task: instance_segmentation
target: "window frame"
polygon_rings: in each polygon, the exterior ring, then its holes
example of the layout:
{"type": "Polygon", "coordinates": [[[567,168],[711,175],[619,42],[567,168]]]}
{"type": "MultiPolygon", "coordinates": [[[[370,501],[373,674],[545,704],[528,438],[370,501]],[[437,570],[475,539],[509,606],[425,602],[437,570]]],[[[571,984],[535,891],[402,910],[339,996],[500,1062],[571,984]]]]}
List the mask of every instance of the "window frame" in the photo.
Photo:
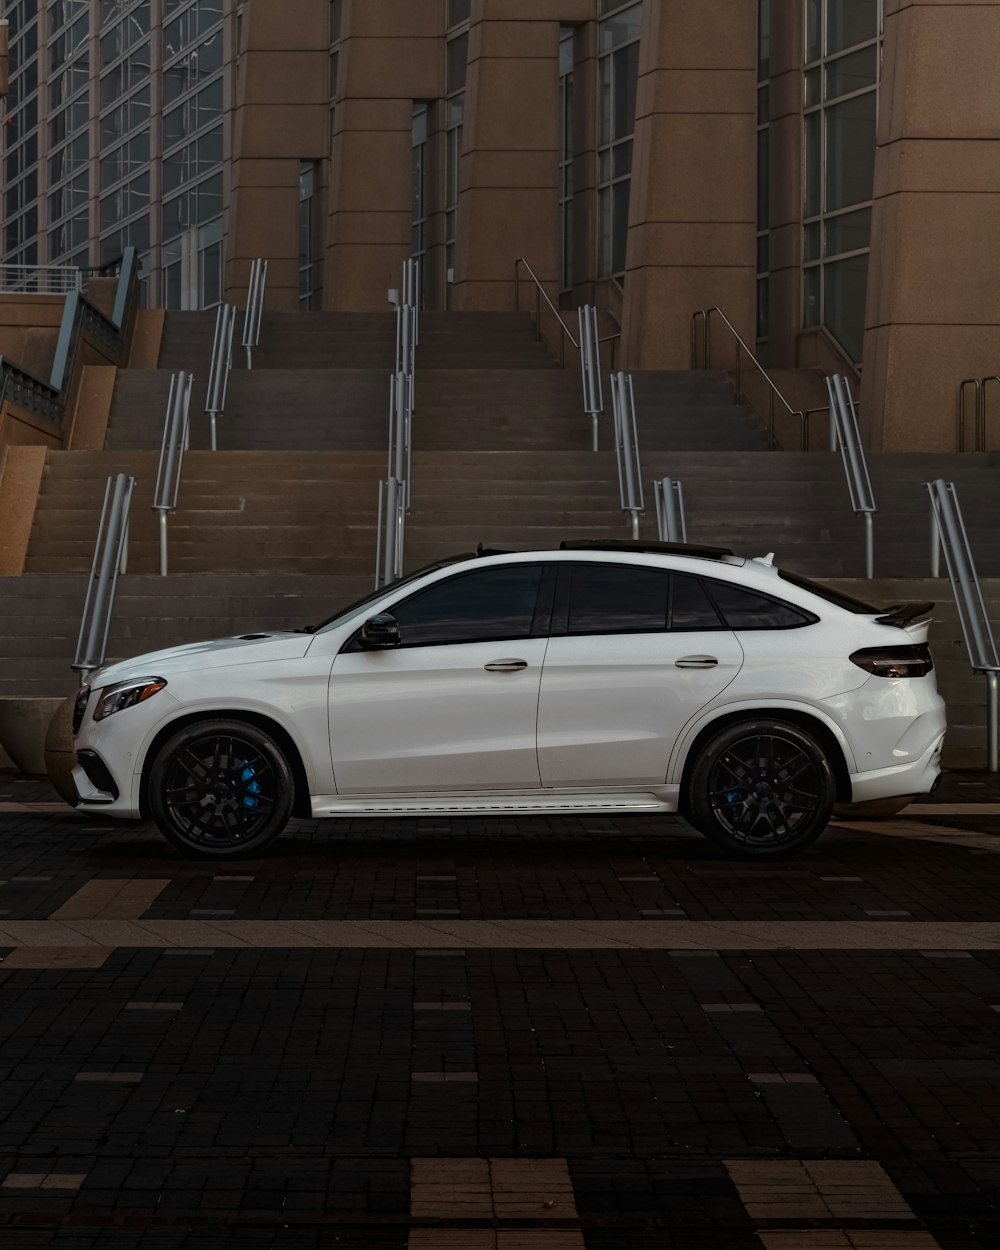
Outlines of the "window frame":
{"type": "Polygon", "coordinates": [[[707,594],[708,602],[718,618],[715,626],[704,625],[689,629],[673,629],[669,627],[673,606],[674,576],[692,577],[703,582],[701,575],[688,570],[650,565],[637,565],[594,560],[590,561],[562,561],[558,566],[560,573],[552,615],[550,637],[636,637],[665,634],[691,634],[705,632],[730,631],[711,596],[707,594]],[[593,568],[611,568],[621,571],[643,570],[669,578],[663,628],[651,629],[569,631],[569,617],[572,571],[580,567],[593,568]]]}

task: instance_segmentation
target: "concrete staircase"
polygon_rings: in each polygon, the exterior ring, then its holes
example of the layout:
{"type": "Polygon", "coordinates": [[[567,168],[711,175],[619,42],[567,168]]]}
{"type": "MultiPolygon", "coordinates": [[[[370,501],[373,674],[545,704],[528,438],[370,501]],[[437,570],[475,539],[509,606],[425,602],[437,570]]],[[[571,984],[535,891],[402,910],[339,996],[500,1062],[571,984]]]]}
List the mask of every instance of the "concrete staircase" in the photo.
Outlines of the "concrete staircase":
{"type": "MultiPolygon", "coordinates": [[[[319,622],[370,589],[370,579],[358,576],[232,575],[226,577],[173,575],[167,579],[131,574],[121,578],[108,650],[109,661],[168,646],[242,633],[295,628],[319,622]]],[[[0,578],[0,696],[58,697],[70,693],[79,683],[69,668],[75,648],[87,579],[84,575],[27,574],[20,577],[0,578]]]]}

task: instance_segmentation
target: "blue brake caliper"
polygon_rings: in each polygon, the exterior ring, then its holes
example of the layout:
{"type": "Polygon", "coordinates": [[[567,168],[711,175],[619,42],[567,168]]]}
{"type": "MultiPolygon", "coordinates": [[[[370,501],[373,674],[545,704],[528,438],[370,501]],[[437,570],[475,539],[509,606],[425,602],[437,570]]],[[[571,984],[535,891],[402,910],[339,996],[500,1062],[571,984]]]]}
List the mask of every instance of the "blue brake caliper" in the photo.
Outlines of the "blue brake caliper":
{"type": "Polygon", "coordinates": [[[241,776],[244,786],[243,804],[250,808],[254,808],[259,804],[256,797],[260,792],[260,783],[255,779],[255,770],[247,764],[242,771],[241,776]]]}

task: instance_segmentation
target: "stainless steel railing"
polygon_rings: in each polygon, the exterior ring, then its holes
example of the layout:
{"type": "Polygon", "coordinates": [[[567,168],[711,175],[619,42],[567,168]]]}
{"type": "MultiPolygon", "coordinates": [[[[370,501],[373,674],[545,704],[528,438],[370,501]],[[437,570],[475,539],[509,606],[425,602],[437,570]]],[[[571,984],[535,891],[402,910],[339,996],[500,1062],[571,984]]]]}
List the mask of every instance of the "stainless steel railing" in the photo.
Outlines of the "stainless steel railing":
{"type": "Polygon", "coordinates": [[[992,383],[1000,386],[1000,375],[988,375],[981,378],[966,378],[959,383],[959,403],[957,441],[959,451],[966,451],[967,403],[968,387],[974,388],[973,394],[975,398],[973,411],[974,425],[973,452],[984,452],[987,448],[989,387],[992,383]]]}
{"type": "Polygon", "coordinates": [[[419,261],[411,260],[404,265],[402,302],[395,291],[389,297],[397,296],[396,351],[395,369],[390,379],[389,428],[386,478],[379,483],[377,517],[375,575],[375,588],[386,585],[402,576],[404,562],[406,517],[410,507],[412,478],[412,430],[415,402],[416,351],[419,339],[419,302],[421,298],[419,261]]]}
{"type": "Polygon", "coordinates": [[[864,518],[865,528],[866,578],[874,578],[874,517],[878,510],[876,505],[865,453],[861,440],[856,413],[847,380],[837,373],[826,379],[830,403],[831,440],[840,452],[853,511],[864,518]]]}
{"type": "Polygon", "coordinates": [[[983,673],[987,682],[987,754],[989,772],[1000,772],[1000,734],[998,730],[998,687],[1000,683],[1000,663],[992,627],[979,580],[955,485],[942,479],[926,483],[932,510],[932,523],[944,552],[949,577],[970,665],[974,672],[983,673]]]}
{"type": "Polygon", "coordinates": [[[268,267],[268,261],[263,258],[256,258],[251,265],[247,298],[247,304],[244,321],[242,345],[246,352],[247,368],[252,370],[252,360],[253,352],[259,346],[268,267]]]}
{"type": "Polygon", "coordinates": [[[658,536],[660,541],[687,543],[687,533],[684,498],[682,484],[679,480],[664,478],[653,482],[657,519],[658,536]]]}
{"type": "Polygon", "coordinates": [[[604,409],[603,391],[601,375],[600,348],[596,306],[586,305],[578,308],[578,324],[584,411],[592,420],[592,449],[596,452],[599,446],[599,419],[604,409]]]}
{"type": "Polygon", "coordinates": [[[235,305],[222,304],[217,311],[206,399],[205,413],[210,417],[211,450],[217,450],[217,418],[224,412],[232,363],[233,342],[237,312],[235,305]]]}
{"type": "Polygon", "coordinates": [[[130,503],[136,479],[120,472],[116,477],[108,477],[74,657],[70,667],[80,675],[81,685],[87,674],[104,665],[119,575],[126,569],[130,503]]]}
{"type": "Polygon", "coordinates": [[[636,424],[636,414],[634,392],[631,376],[622,371],[611,375],[615,444],[621,506],[622,511],[629,514],[632,539],[639,539],[640,518],[644,511],[641,465],[636,424]]]}
{"type": "Polygon", "coordinates": [[[171,376],[152,510],[158,513],[160,576],[166,576],[168,572],[168,537],[167,528],[168,516],[176,509],[185,453],[189,442],[189,417],[193,375],[180,371],[171,376]]]}
{"type": "Polygon", "coordinates": [[[565,366],[565,345],[567,338],[574,349],[580,352],[584,410],[591,419],[593,428],[593,450],[598,450],[598,418],[603,412],[603,395],[600,388],[600,349],[603,344],[610,343],[610,363],[613,371],[616,361],[615,346],[620,339],[620,331],[602,338],[598,336],[596,307],[589,305],[578,308],[578,339],[574,336],[527,260],[521,256],[514,263],[514,311],[521,310],[520,298],[521,270],[524,269],[535,290],[535,322],[540,338],[542,301],[559,324],[559,344],[560,364],[565,366]]]}
{"type": "Polygon", "coordinates": [[[72,265],[25,265],[3,264],[0,268],[0,294],[17,293],[48,295],[55,295],[82,290],[82,269],[72,265]]]}
{"type": "Polygon", "coordinates": [[[802,410],[793,408],[723,311],[718,306],[693,312],[691,324],[691,369],[708,369],[712,367],[712,317],[716,316],[720,319],[735,344],[734,378],[737,403],[746,402],[756,410],[743,385],[743,357],[749,365],[752,371],[763,379],[767,388],[767,425],[769,446],[772,450],[776,448],[775,428],[776,402],[788,416],[799,420],[801,449],[806,451],[808,440],[807,418],[802,410]]]}

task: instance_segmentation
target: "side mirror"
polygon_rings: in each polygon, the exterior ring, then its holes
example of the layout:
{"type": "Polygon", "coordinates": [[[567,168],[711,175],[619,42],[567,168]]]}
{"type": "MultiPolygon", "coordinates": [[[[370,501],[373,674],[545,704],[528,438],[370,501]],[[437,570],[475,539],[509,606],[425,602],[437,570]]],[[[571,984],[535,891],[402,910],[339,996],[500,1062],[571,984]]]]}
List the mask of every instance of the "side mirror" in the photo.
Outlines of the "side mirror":
{"type": "Polygon", "coordinates": [[[389,613],[380,613],[366,620],[362,627],[361,634],[361,644],[366,649],[386,649],[400,646],[400,634],[398,624],[395,618],[389,613]]]}

